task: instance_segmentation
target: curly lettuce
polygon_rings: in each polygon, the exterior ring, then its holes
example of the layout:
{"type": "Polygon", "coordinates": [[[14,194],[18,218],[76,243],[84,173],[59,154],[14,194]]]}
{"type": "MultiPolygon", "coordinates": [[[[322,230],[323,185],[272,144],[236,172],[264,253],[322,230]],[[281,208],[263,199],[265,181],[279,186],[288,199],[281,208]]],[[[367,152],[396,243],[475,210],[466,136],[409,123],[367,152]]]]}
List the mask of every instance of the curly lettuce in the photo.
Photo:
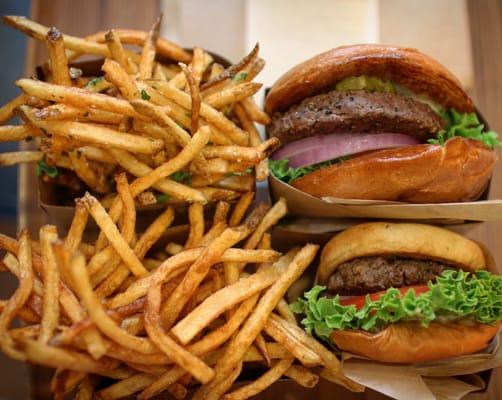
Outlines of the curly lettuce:
{"type": "Polygon", "coordinates": [[[493,148],[501,144],[497,133],[493,131],[484,131],[485,125],[481,124],[476,114],[474,113],[460,113],[453,109],[441,111],[440,116],[447,122],[446,129],[438,132],[436,138],[429,139],[427,143],[444,145],[447,140],[456,136],[460,136],[482,142],[488,147],[493,148]]]}
{"type": "Polygon", "coordinates": [[[300,299],[290,306],[293,312],[305,315],[302,323],[306,331],[328,341],[333,330],[356,329],[367,331],[376,331],[390,324],[400,321],[418,321],[424,327],[428,326],[432,321],[444,319],[452,320],[459,319],[470,319],[482,324],[493,325],[502,318],[502,277],[491,274],[486,271],[479,271],[473,274],[459,270],[446,270],[433,282],[429,282],[427,292],[419,295],[411,288],[403,295],[396,288],[390,288],[377,300],[371,300],[370,296],[366,296],[365,303],[359,310],[353,305],[341,306],[339,296],[331,297],[319,297],[326,288],[322,286],[316,286],[304,294],[304,298],[300,299]]]}
{"type": "Polygon", "coordinates": [[[284,182],[289,184],[294,180],[302,177],[310,173],[320,169],[328,167],[335,164],[340,163],[349,159],[350,157],[347,156],[311,165],[304,167],[296,168],[290,167],[288,159],[277,160],[269,159],[269,169],[275,177],[284,182]]]}

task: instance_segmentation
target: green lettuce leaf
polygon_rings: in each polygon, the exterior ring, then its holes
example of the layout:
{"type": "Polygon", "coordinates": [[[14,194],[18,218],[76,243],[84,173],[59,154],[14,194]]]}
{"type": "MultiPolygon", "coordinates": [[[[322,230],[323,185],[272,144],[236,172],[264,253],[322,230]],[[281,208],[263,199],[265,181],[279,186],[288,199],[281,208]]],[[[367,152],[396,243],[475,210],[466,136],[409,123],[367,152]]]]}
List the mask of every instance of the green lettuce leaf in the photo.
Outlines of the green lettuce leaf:
{"type": "Polygon", "coordinates": [[[460,113],[453,109],[441,112],[440,114],[447,123],[446,129],[439,131],[436,137],[428,140],[428,143],[444,145],[447,140],[456,136],[460,136],[482,142],[488,147],[493,148],[501,144],[497,133],[493,131],[484,131],[484,125],[480,123],[476,113],[460,113]]]}
{"type": "Polygon", "coordinates": [[[403,296],[398,289],[390,288],[377,300],[371,300],[370,296],[366,296],[364,306],[358,310],[354,305],[345,306],[340,304],[339,296],[331,297],[320,297],[325,288],[324,286],[315,286],[296,302],[291,305],[292,312],[305,315],[302,323],[306,331],[319,337],[328,340],[333,330],[354,329],[361,329],[367,331],[375,331],[389,324],[401,321],[418,321],[423,326],[428,326],[433,320],[471,319],[483,324],[493,325],[502,318],[502,277],[493,275],[486,271],[480,271],[473,274],[460,270],[445,270],[435,281],[428,284],[429,291],[417,296],[411,287],[403,296]]]}
{"type": "Polygon", "coordinates": [[[346,156],[312,165],[304,167],[298,168],[290,167],[288,159],[279,160],[275,160],[269,159],[269,169],[273,174],[277,178],[282,181],[289,184],[294,180],[302,177],[314,171],[348,160],[350,157],[346,156]]]}

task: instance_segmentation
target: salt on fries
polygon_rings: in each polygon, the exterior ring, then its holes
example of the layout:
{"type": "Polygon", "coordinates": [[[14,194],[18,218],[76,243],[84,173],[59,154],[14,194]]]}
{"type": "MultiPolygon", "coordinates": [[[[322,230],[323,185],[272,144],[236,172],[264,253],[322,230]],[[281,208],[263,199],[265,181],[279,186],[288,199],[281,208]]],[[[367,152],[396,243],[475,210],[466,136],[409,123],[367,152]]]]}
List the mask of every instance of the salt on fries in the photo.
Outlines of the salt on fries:
{"type": "Polygon", "coordinates": [[[169,205],[144,232],[136,232],[134,199],[145,186],[128,182],[125,173],[116,177],[121,207],[115,219],[90,193],[78,200],[73,221],[66,237],[60,239],[54,226],[44,226],[40,231],[40,242],[31,240],[27,231],[23,231],[17,240],[0,234],[0,247],[7,252],[2,265],[19,279],[19,288],[9,300],[0,303],[0,347],[8,356],[57,369],[52,387],[58,397],[74,391],[77,399],[89,399],[95,392],[100,399],[115,399],[136,395],[143,400],[166,391],[176,398],[184,398],[192,391],[195,399],[245,399],[255,395],[284,376],[305,387],[313,387],[319,380],[318,374],[354,390],[362,390],[361,386],[345,377],[334,354],[299,328],[290,313],[283,296],[314,258],[319,246],[308,244],[282,255],[270,248],[270,228],[287,212],[284,199],[271,207],[261,204],[251,210],[252,192],[244,194],[234,206],[223,200],[217,204],[210,220],[199,202],[189,206],[189,225],[185,230],[186,239],[179,242],[170,241],[170,225],[174,219],[174,210],[169,205]],[[85,226],[90,218],[95,219],[108,243],[99,250],[95,243],[84,241],[85,226]],[[233,383],[250,367],[264,372],[254,382],[235,388],[233,383]],[[223,266],[233,265],[235,278],[227,283],[223,266]],[[23,328],[11,329],[14,317],[25,322],[23,328]],[[102,283],[94,287],[93,282],[97,274],[102,274],[102,283]],[[101,288],[105,281],[108,289],[105,293],[101,288]],[[107,381],[99,383],[100,377],[108,377],[107,381]]]}
{"type": "Polygon", "coordinates": [[[35,139],[37,151],[0,154],[0,166],[7,166],[22,163],[38,163],[37,172],[45,182],[66,186],[79,195],[87,191],[100,196],[116,192],[113,175],[122,168],[137,177],[142,177],[177,156],[195,133],[204,128],[209,130],[210,138],[200,153],[159,181],[137,200],[140,205],[188,202],[205,203],[238,198],[242,193],[253,190],[255,178],[262,181],[267,178],[266,157],[279,145],[275,138],[262,144],[254,122],[269,123],[264,113],[255,106],[251,99],[262,85],[252,81],[263,66],[263,60],[258,57],[259,45],[239,62],[225,69],[215,62],[208,52],[196,46],[191,53],[159,36],[161,17],[146,31],[115,29],[81,38],[62,33],[55,28],[49,28],[23,17],[6,16],[2,19],[8,25],[46,44],[49,53],[48,72],[44,80],[20,79],[15,83],[24,93],[0,108],[0,124],[6,124],[16,113],[21,115],[24,126],[0,125],[0,141],[15,141],[35,139]],[[83,55],[103,56],[102,76],[82,76],[74,62],[83,55]],[[173,60],[163,64],[164,59],[173,60]],[[136,52],[130,46],[138,47],[136,52]]]}

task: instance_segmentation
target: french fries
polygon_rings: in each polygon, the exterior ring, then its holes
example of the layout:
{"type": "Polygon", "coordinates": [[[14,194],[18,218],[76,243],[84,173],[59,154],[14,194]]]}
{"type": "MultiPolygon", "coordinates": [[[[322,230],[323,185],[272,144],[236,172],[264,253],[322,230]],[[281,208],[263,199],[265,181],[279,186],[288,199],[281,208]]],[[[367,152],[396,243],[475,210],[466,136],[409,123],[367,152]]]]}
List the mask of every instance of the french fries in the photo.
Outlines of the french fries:
{"type": "Polygon", "coordinates": [[[279,144],[276,138],[262,142],[254,123],[269,124],[269,119],[251,99],[262,85],[253,81],[264,65],[257,45],[241,61],[226,68],[216,63],[208,52],[196,46],[191,53],[159,36],[161,17],[147,31],[115,29],[81,38],[65,34],[22,17],[6,16],[4,22],[47,45],[50,73],[44,80],[20,79],[15,83],[24,92],[0,109],[0,124],[4,124],[14,115],[20,115],[23,126],[0,125],[0,142],[36,139],[37,151],[0,154],[0,166],[35,161],[43,181],[80,185],[84,197],[76,199],[74,216],[66,236],[48,224],[39,230],[39,241],[32,240],[25,229],[17,240],[0,234],[0,248],[6,252],[0,270],[18,277],[19,287],[9,299],[0,301],[0,349],[13,358],[57,369],[52,385],[55,397],[116,399],[135,395],[144,400],[167,391],[173,398],[186,398],[190,385],[196,384],[194,399],[244,399],[254,396],[285,375],[305,387],[314,387],[321,375],[354,391],[362,388],[344,376],[336,356],[300,328],[283,296],[311,262],[319,248],[311,243],[282,255],[272,248],[270,230],[288,212],[284,198],[272,206],[262,203],[253,208],[255,178],[267,178],[267,157],[279,144]],[[71,63],[83,55],[101,56],[103,76],[91,77],[79,72],[71,63]],[[233,384],[250,363],[259,363],[263,370],[260,379],[236,389],[233,384]],[[136,207],[151,207],[157,213],[146,229],[136,207]],[[85,232],[90,216],[98,230],[96,237],[85,232]],[[10,328],[15,318],[26,323],[22,328],[10,328]],[[188,204],[188,215],[177,212],[188,204]],[[171,226],[183,219],[186,225],[171,226]],[[174,61],[164,64],[164,57],[174,61]]]}
{"type": "Polygon", "coordinates": [[[167,229],[174,219],[174,209],[169,207],[142,233],[136,232],[134,199],[144,184],[129,183],[125,174],[116,175],[119,209],[107,211],[89,193],[77,201],[76,212],[67,236],[61,241],[54,226],[46,226],[41,229],[40,244],[32,245],[25,230],[18,241],[0,235],[0,247],[9,252],[3,262],[7,270],[18,276],[21,284],[13,298],[0,304],[0,344],[3,351],[15,358],[59,369],[52,387],[59,396],[77,389],[77,398],[90,399],[97,386],[95,376],[109,377],[117,381],[96,392],[100,398],[118,398],[139,394],[139,398],[146,399],[166,391],[176,398],[184,398],[192,376],[203,385],[196,389],[195,398],[220,399],[244,399],[256,395],[284,375],[306,387],[313,387],[320,377],[308,368],[321,367],[326,378],[354,390],[362,390],[361,386],[343,376],[336,356],[297,326],[283,298],[286,291],[312,260],[318,248],[314,244],[291,250],[284,256],[270,248],[270,234],[266,232],[285,214],[286,206],[283,199],[270,208],[262,203],[244,219],[253,197],[252,191],[244,195],[234,207],[226,201],[218,202],[210,226],[204,222],[204,208],[196,202],[190,208],[190,241],[171,242],[166,248],[171,256],[156,259],[156,244],[167,229]],[[248,363],[267,361],[267,367],[259,379],[239,388],[233,388],[234,382],[248,363]],[[109,243],[101,250],[83,240],[88,216],[93,216],[109,243]],[[255,272],[245,272],[238,268],[235,283],[225,281],[222,263],[240,266],[251,262],[260,265],[255,272]],[[112,268],[101,284],[93,289],[92,279],[111,264],[112,268]],[[13,330],[8,327],[15,316],[29,324],[24,328],[13,330]],[[279,310],[288,320],[275,315],[274,309],[279,310]],[[81,247],[90,253],[86,258],[80,251],[81,247]]]}
{"type": "Polygon", "coordinates": [[[8,153],[0,156],[0,167],[22,163],[38,163],[37,172],[42,181],[71,188],[73,193],[80,186],[99,198],[116,192],[113,186],[108,184],[122,165],[110,153],[125,151],[144,165],[135,165],[133,175],[142,178],[150,173],[144,166],[154,168],[177,156],[188,144],[193,136],[203,128],[208,130],[210,138],[198,154],[189,161],[187,166],[173,171],[171,175],[187,177],[170,183],[168,176],[140,192],[151,191],[150,195],[138,193],[140,204],[147,207],[167,197],[169,204],[199,202],[204,204],[221,200],[233,201],[242,193],[253,190],[254,182],[250,169],[255,167],[259,181],[267,177],[267,158],[273,147],[260,145],[261,141],[253,122],[267,123],[266,116],[250,99],[262,86],[253,80],[265,64],[258,56],[258,45],[239,62],[224,69],[205,49],[194,47],[192,54],[166,39],[159,37],[161,18],[157,19],[148,32],[125,29],[114,29],[79,38],[19,16],[6,16],[2,19],[8,25],[47,45],[49,56],[49,74],[41,81],[33,79],[19,79],[15,84],[24,92],[0,109],[0,124],[6,123],[15,113],[20,113],[25,125],[20,127],[0,126],[0,141],[17,141],[40,137],[37,143],[40,153],[8,153]],[[103,57],[102,69],[104,76],[87,76],[70,64],[83,55],[103,57]],[[156,55],[171,59],[172,63],[163,64],[156,55]]]}

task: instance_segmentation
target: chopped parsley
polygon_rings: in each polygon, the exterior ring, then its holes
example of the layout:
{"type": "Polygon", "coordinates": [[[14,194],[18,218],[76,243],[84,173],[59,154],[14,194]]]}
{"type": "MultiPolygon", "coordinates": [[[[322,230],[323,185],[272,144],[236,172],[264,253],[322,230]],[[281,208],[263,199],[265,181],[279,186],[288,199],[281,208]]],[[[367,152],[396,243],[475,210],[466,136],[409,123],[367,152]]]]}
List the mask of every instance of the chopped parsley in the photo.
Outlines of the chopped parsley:
{"type": "Polygon", "coordinates": [[[90,88],[95,86],[104,80],[104,78],[103,76],[92,79],[88,82],[87,83],[84,87],[85,88],[90,88]]]}
{"type": "Polygon", "coordinates": [[[42,174],[45,174],[52,179],[58,176],[58,171],[56,167],[55,166],[51,166],[46,163],[45,158],[43,158],[37,163],[36,170],[36,174],[39,178],[42,174]]]}
{"type": "Polygon", "coordinates": [[[170,176],[171,179],[177,182],[182,183],[189,185],[191,185],[192,175],[190,172],[182,171],[177,171],[170,176]]]}
{"type": "Polygon", "coordinates": [[[163,204],[167,203],[167,202],[170,198],[171,197],[167,194],[163,193],[158,193],[160,194],[156,194],[155,197],[158,205],[159,204],[163,204]]]}
{"type": "Polygon", "coordinates": [[[143,88],[141,91],[141,98],[144,100],[150,100],[151,98],[150,94],[149,96],[148,94],[143,88]]]}
{"type": "Polygon", "coordinates": [[[247,79],[248,75],[248,73],[246,72],[239,72],[233,79],[233,80],[235,83],[239,83],[245,81],[247,79]]]}

